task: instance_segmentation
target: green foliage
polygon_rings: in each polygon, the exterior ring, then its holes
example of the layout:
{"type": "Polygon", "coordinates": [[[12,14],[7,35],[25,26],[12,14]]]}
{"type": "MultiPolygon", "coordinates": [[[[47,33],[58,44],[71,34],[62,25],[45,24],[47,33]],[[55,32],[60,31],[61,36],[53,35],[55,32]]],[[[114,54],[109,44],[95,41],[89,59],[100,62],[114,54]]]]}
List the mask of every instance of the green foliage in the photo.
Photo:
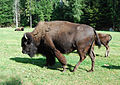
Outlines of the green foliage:
{"type": "Polygon", "coordinates": [[[53,8],[54,9],[52,14],[52,20],[68,20],[69,19],[68,17],[70,16],[68,16],[66,17],[66,15],[67,13],[66,12],[69,10],[69,8],[67,8],[65,3],[61,4],[58,0],[57,2],[54,2],[53,8]],[[65,14],[66,13],[66,14],[65,14]]]}
{"type": "Polygon", "coordinates": [[[86,6],[85,7],[83,10],[84,10],[84,15],[82,17],[81,22],[84,23],[85,23],[94,27],[97,29],[102,30],[109,30],[110,27],[111,29],[111,27],[115,30],[117,31],[120,30],[120,26],[119,28],[120,24],[119,26],[120,18],[119,5],[120,1],[118,0],[86,0],[85,3],[86,6]]]}
{"type": "Polygon", "coordinates": [[[83,13],[82,9],[84,8],[84,4],[82,2],[85,0],[67,0],[68,2],[68,8],[72,11],[68,11],[68,16],[72,17],[71,18],[72,21],[73,19],[73,22],[80,22],[81,16],[83,13]]]}
{"type": "Polygon", "coordinates": [[[52,2],[49,0],[43,0],[36,2],[36,14],[37,14],[40,21],[50,21],[51,19],[53,8],[52,2]]]}
{"type": "MultiPolygon", "coordinates": [[[[101,30],[109,30],[109,28],[113,28],[116,31],[120,31],[120,12],[119,7],[120,1],[118,0],[20,0],[19,5],[20,3],[19,7],[20,11],[19,10],[20,18],[20,23],[19,21],[20,26],[29,26],[30,15],[32,15],[32,20],[33,26],[37,26],[36,25],[39,21],[43,21],[60,20],[64,20],[78,23],[82,23],[90,25],[95,28],[101,30]]],[[[13,15],[13,4],[15,0],[0,0],[1,1],[0,4],[0,26],[9,26],[13,24],[13,22],[15,15],[13,15]]]]}
{"type": "Polygon", "coordinates": [[[28,17],[26,13],[26,8],[27,10],[26,3],[28,1],[24,0],[20,0],[20,25],[23,26],[29,26],[29,22],[28,17]]]}
{"type": "Polygon", "coordinates": [[[119,30],[120,31],[120,29],[118,29],[118,28],[120,28],[120,24],[119,23],[120,22],[120,11],[119,11],[119,7],[120,7],[119,3],[120,4],[120,1],[119,0],[108,0],[109,8],[110,8],[110,13],[111,15],[110,18],[111,18],[112,23],[113,27],[115,30],[119,30]],[[117,28],[117,29],[116,28],[117,28]]]}
{"type": "Polygon", "coordinates": [[[58,3],[54,5],[53,18],[54,19],[63,20],[67,20],[73,22],[80,22],[81,16],[83,13],[82,9],[83,9],[84,6],[83,1],[84,0],[65,0],[62,2],[63,4],[59,3],[61,2],[56,2],[58,3]]]}
{"type": "Polygon", "coordinates": [[[35,14],[35,3],[36,5],[35,0],[26,0],[25,7],[26,5],[26,9],[25,12],[26,10],[26,15],[29,16],[30,16],[30,11],[31,13],[31,14],[35,14]]]}
{"type": "Polygon", "coordinates": [[[98,15],[99,21],[99,23],[97,23],[97,27],[102,28],[104,28],[104,30],[106,29],[110,29],[108,28],[112,27],[113,23],[112,25],[112,20],[111,16],[112,16],[109,4],[108,4],[107,0],[106,1],[102,0],[100,2],[99,0],[100,6],[98,7],[99,11],[98,15]],[[102,9],[100,8],[103,7],[102,9]],[[105,6],[107,7],[104,7],[105,6]]]}
{"type": "Polygon", "coordinates": [[[13,0],[0,0],[0,25],[1,27],[8,26],[12,25],[13,23],[13,14],[12,10],[13,4],[13,0]]]}

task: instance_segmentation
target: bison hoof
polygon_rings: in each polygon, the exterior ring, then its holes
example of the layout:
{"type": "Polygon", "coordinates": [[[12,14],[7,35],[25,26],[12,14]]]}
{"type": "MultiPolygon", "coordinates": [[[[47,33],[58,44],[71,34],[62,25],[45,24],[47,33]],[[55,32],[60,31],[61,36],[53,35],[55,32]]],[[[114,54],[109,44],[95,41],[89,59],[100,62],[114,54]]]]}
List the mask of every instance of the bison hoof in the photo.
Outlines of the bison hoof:
{"type": "Polygon", "coordinates": [[[73,67],[75,68],[71,71],[74,72],[76,71],[76,67],[73,67]]]}
{"type": "Polygon", "coordinates": [[[93,72],[93,70],[89,70],[86,72],[93,72]]]}
{"type": "Polygon", "coordinates": [[[75,72],[73,69],[71,72],[75,72]]]}
{"type": "Polygon", "coordinates": [[[107,57],[109,56],[104,56],[107,57]]]}
{"type": "Polygon", "coordinates": [[[67,70],[62,70],[62,72],[65,72],[67,70]]]}
{"type": "Polygon", "coordinates": [[[74,69],[72,70],[71,71],[71,72],[75,72],[77,70],[74,69]]]}

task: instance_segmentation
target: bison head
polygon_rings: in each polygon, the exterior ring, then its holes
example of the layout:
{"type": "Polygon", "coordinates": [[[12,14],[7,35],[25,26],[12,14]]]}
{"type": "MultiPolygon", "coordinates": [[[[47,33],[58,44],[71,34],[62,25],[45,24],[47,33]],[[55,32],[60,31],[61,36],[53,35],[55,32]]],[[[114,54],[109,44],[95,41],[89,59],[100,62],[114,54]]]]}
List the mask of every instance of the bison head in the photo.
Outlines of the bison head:
{"type": "Polygon", "coordinates": [[[33,57],[37,52],[37,48],[34,42],[34,40],[30,33],[25,33],[24,36],[23,36],[21,41],[22,51],[23,54],[27,54],[31,57],[33,57]]]}

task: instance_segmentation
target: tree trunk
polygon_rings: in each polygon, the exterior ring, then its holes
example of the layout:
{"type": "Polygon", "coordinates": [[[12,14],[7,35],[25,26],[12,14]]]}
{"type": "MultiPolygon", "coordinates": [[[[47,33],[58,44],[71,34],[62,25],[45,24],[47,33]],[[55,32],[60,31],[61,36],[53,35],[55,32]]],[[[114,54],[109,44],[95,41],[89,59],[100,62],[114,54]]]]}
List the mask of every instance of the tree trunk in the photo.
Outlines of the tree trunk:
{"type": "Polygon", "coordinates": [[[32,28],[32,16],[30,12],[30,28],[32,28]]]}
{"type": "Polygon", "coordinates": [[[30,1],[30,28],[32,28],[32,19],[31,8],[31,0],[30,1]]]}
{"type": "Polygon", "coordinates": [[[15,16],[16,28],[18,28],[18,2],[19,1],[15,0],[15,16]]]}

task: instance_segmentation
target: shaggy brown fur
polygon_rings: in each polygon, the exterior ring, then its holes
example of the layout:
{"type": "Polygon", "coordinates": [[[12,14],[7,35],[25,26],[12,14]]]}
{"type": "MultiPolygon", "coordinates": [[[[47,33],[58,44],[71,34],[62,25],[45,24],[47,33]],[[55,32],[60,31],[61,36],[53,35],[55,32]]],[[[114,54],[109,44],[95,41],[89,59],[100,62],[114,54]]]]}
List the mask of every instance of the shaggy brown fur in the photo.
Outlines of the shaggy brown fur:
{"type": "Polygon", "coordinates": [[[24,31],[24,27],[20,27],[20,28],[15,29],[15,31],[24,31]]]}
{"type": "Polygon", "coordinates": [[[86,54],[89,54],[90,58],[91,58],[92,64],[90,71],[93,71],[94,69],[94,61],[95,57],[92,47],[93,49],[93,42],[96,40],[98,46],[102,45],[101,44],[98,36],[95,30],[91,27],[87,25],[83,24],[78,24],[65,21],[53,21],[49,22],[39,22],[35,29],[31,32],[29,33],[25,33],[23,37],[22,36],[22,41],[21,43],[22,47],[22,51],[24,54],[28,54],[31,58],[32,57],[36,54],[40,54],[39,53],[45,56],[46,56],[46,65],[54,65],[55,63],[55,57],[57,58],[62,65],[63,67],[63,71],[65,71],[65,67],[67,64],[66,58],[61,54],[64,53],[69,53],[75,50],[77,50],[78,54],[80,55],[80,59],[78,63],[76,65],[73,71],[75,71],[78,67],[81,62],[86,58],[86,54]]]}
{"type": "Polygon", "coordinates": [[[109,50],[110,51],[109,45],[108,45],[112,38],[113,37],[109,34],[98,33],[99,39],[100,37],[101,44],[102,44],[106,47],[106,51],[105,56],[106,58],[109,54],[109,50]]]}

